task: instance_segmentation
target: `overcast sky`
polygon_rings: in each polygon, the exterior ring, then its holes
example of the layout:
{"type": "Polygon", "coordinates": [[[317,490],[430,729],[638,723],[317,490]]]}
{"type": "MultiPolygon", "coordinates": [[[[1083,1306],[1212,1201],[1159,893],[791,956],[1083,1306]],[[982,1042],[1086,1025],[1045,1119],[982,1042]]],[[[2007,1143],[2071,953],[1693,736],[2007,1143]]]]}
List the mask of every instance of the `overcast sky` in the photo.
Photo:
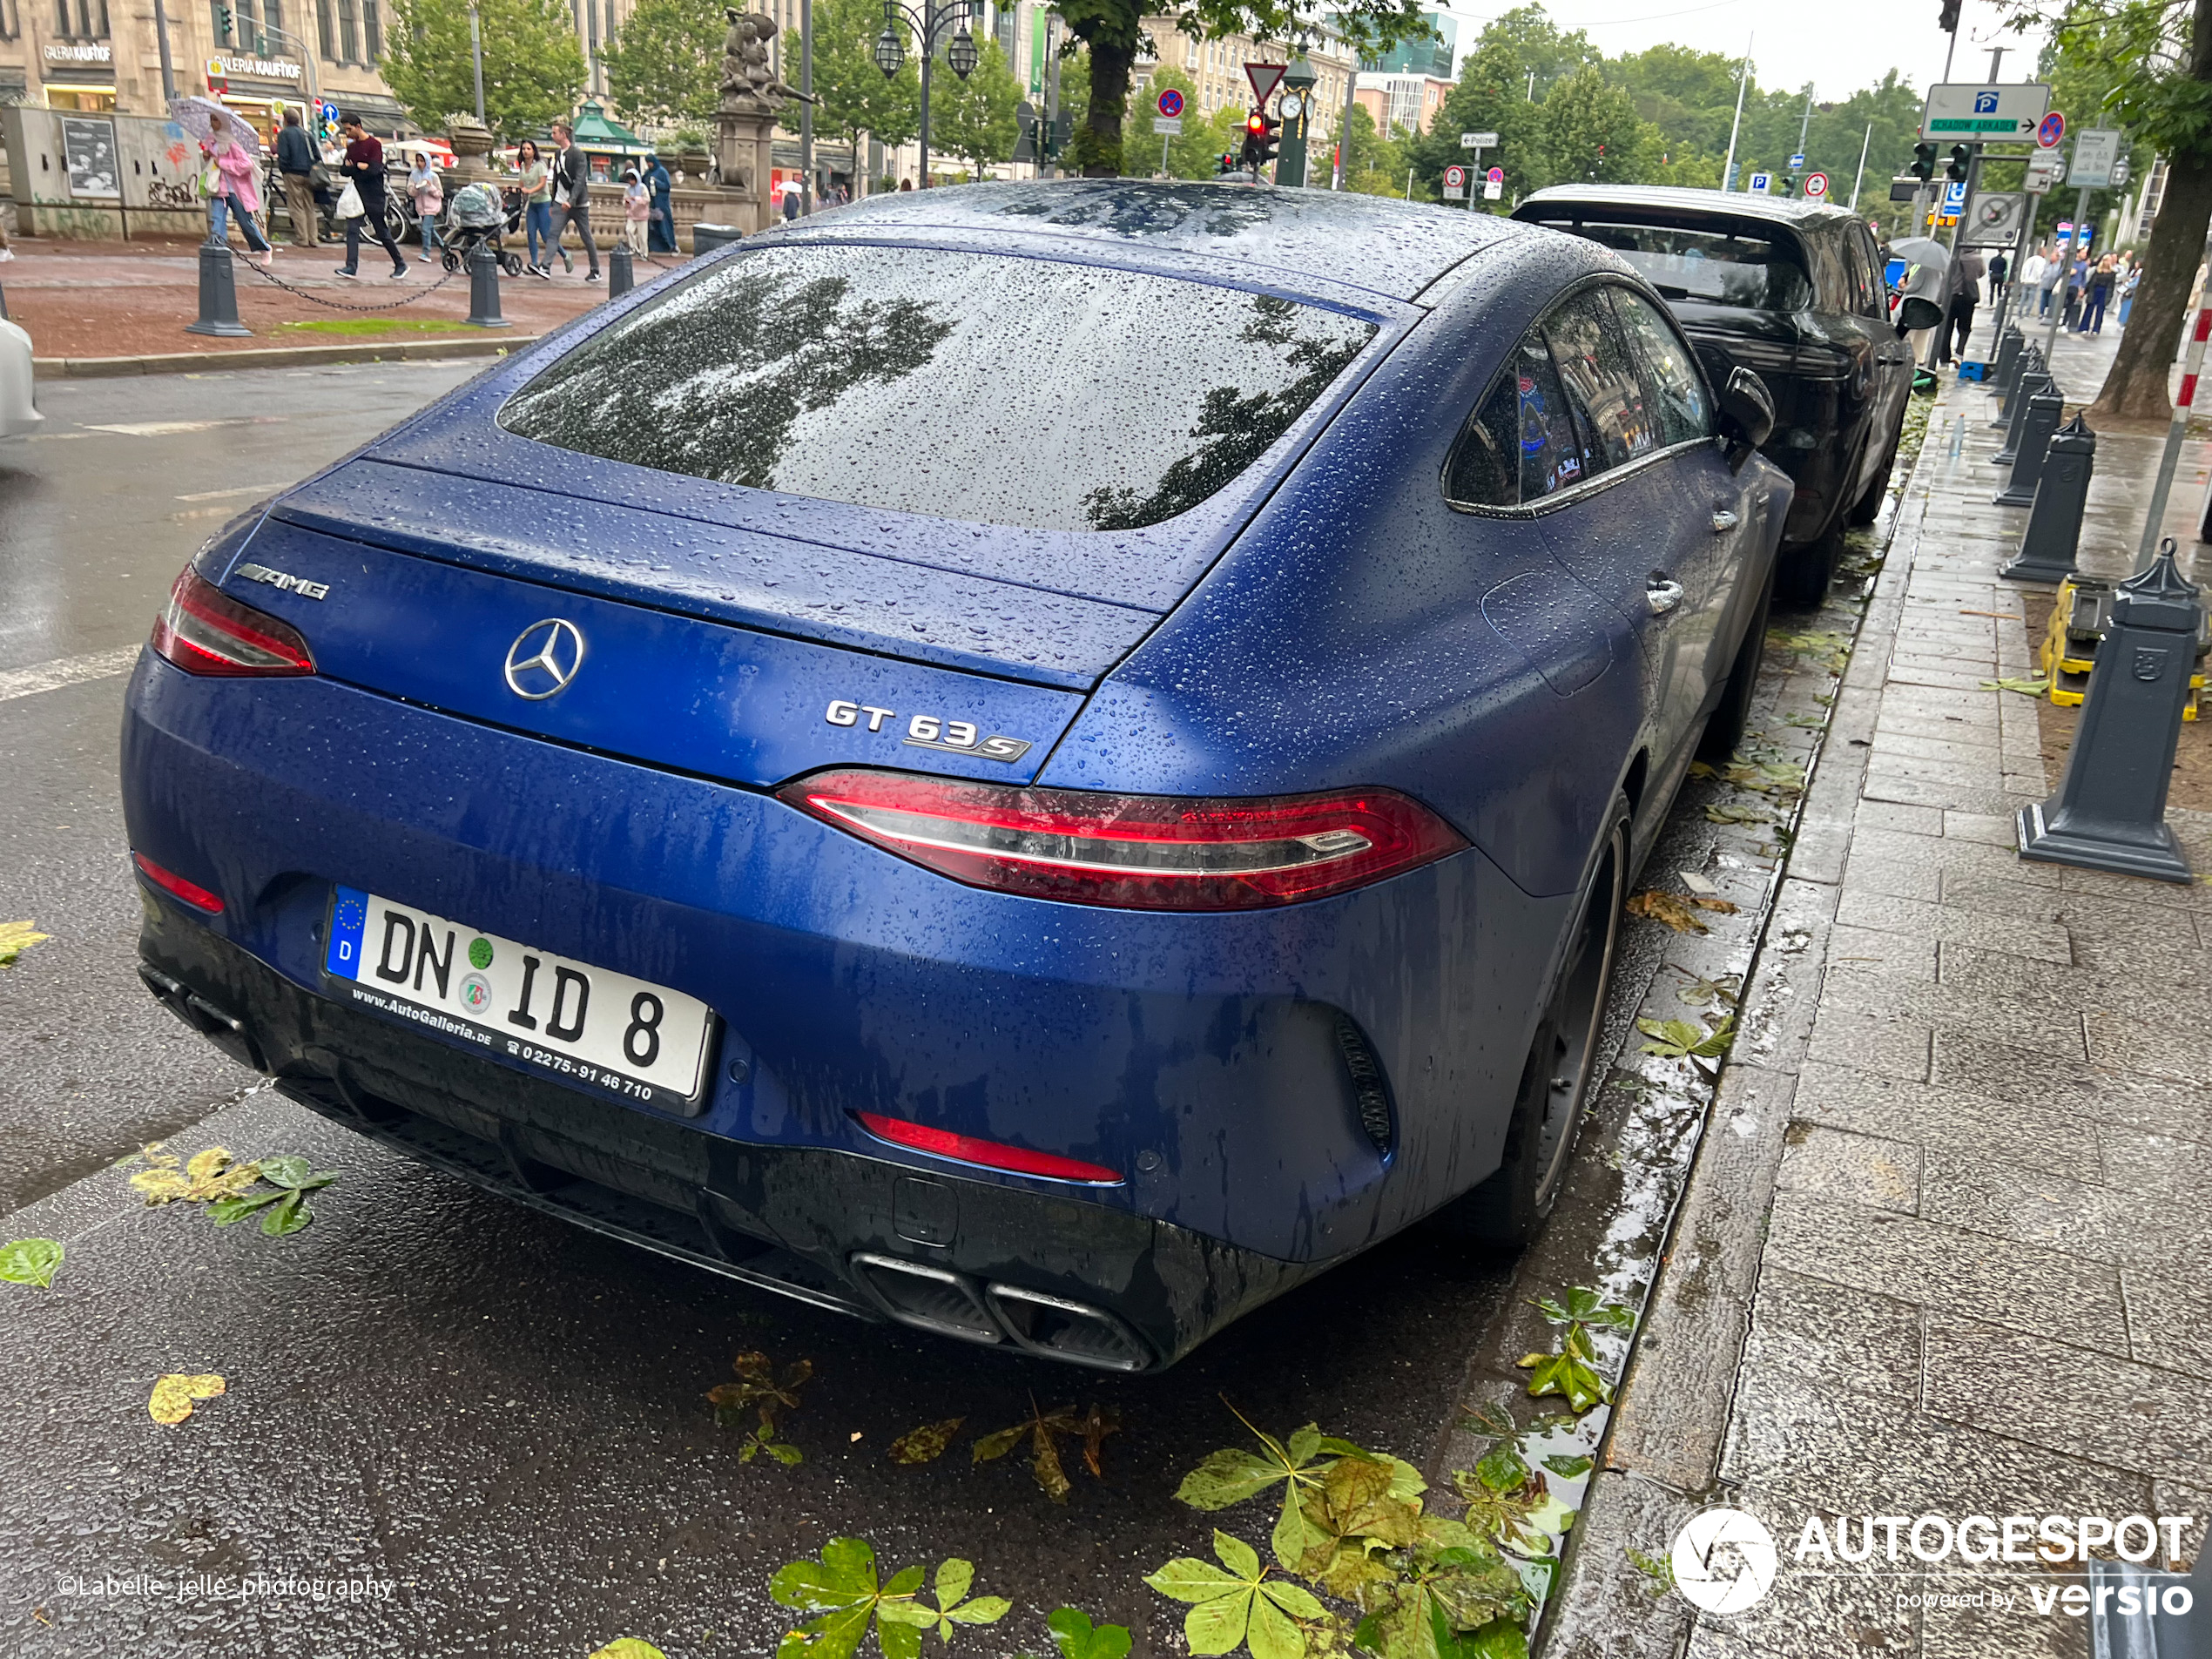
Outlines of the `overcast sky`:
{"type": "MultiPolygon", "coordinates": [[[[1849,0],[1847,4],[1772,3],[1772,0],[1545,0],[1546,9],[1563,29],[1583,29],[1601,51],[1611,56],[1668,43],[1739,57],[1749,36],[1755,76],[1762,87],[1798,88],[1810,82],[1822,100],[1841,99],[1894,68],[1918,90],[1941,78],[1948,38],[1939,27],[1939,0],[1849,0]]],[[[1992,46],[2007,46],[2000,77],[2006,81],[2027,78],[2033,73],[2034,50],[2002,27],[1991,0],[1966,0],[1952,70],[1953,80],[1979,79],[1987,74],[1992,46]]],[[[1464,51],[1480,33],[1484,22],[1507,9],[1511,0],[1446,0],[1445,7],[1459,19],[1459,47],[1464,51]]]]}

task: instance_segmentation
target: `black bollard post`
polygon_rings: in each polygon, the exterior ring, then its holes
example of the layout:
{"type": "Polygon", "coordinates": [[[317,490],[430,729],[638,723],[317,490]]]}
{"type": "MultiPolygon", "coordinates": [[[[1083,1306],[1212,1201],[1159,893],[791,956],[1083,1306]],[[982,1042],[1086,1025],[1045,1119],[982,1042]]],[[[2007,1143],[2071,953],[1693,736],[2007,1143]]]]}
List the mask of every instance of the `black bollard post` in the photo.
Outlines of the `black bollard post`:
{"type": "Polygon", "coordinates": [[[199,251],[199,314],[195,321],[186,326],[185,332],[218,337],[250,337],[252,331],[241,325],[237,309],[232,253],[226,244],[211,239],[202,244],[199,251]]]}
{"type": "Polygon", "coordinates": [[[2001,395],[1998,413],[1989,424],[1993,428],[2008,428],[2028,374],[2043,371],[2044,366],[2040,348],[2031,344],[2023,347],[2016,361],[2013,377],[2001,395]]]}
{"type": "Polygon", "coordinates": [[[487,239],[479,242],[469,257],[471,312],[465,321],[469,325],[492,329],[511,326],[501,314],[500,270],[498,261],[487,239]]]}
{"type": "Polygon", "coordinates": [[[2151,567],[2118,587],[2112,602],[2111,622],[2098,651],[2079,726],[2060,790],[2048,799],[2020,809],[2015,822],[2021,858],[2178,882],[2192,881],[2191,871],[2164,816],[2202,619],[2198,590],[2179,576],[2172,538],[2167,538],[2151,567]]]}
{"type": "Polygon", "coordinates": [[[2037,394],[2030,399],[2008,484],[1993,498],[1995,504],[2011,507],[2032,507],[2048,449],[2063,415],[2064,399],[2055,390],[2037,394]]]}
{"type": "Polygon", "coordinates": [[[2017,327],[2007,327],[2000,334],[1997,342],[1992,382],[1988,389],[2000,395],[2008,389],[2018,369],[2020,351],[2025,341],[2017,327]]]}
{"type": "Polygon", "coordinates": [[[2000,449],[1992,459],[1992,464],[2010,468],[2016,460],[2030,405],[2033,396],[2055,393],[2055,383],[2047,373],[2039,368],[2024,373],[2014,392],[2007,418],[2007,435],[2000,449]]]}
{"type": "Polygon", "coordinates": [[[610,251],[606,299],[610,300],[631,291],[635,285],[632,253],[625,243],[617,240],[610,251]]]}
{"type": "Polygon", "coordinates": [[[2049,442],[2035,490],[2030,518],[2015,558],[2000,570],[2000,576],[2008,580],[2056,583],[2075,574],[2077,547],[2094,461],[2096,436],[2078,413],[2049,442]]]}

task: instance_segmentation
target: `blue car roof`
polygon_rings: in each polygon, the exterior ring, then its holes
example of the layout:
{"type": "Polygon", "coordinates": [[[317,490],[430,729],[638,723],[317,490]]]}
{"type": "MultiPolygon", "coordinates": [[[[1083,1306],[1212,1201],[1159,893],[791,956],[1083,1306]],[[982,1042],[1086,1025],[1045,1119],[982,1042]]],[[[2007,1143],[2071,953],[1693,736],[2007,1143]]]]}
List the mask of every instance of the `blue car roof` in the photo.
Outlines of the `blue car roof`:
{"type": "Polygon", "coordinates": [[[1247,280],[1292,289],[1301,276],[1407,301],[1483,247],[1533,234],[1529,227],[1492,215],[1350,192],[1197,182],[1082,179],[946,187],[887,193],[767,233],[772,238],[913,229],[982,240],[996,233],[1041,234],[1090,246],[1117,245],[1138,255],[1158,251],[1244,266],[1247,280]]]}

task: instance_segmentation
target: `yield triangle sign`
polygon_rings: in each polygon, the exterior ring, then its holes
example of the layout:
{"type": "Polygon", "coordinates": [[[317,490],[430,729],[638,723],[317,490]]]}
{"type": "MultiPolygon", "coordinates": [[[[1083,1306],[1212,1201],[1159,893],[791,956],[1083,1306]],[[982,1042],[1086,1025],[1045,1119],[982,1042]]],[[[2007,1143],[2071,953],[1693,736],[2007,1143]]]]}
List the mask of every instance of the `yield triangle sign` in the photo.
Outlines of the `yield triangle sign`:
{"type": "Polygon", "coordinates": [[[1247,62],[1242,66],[1254,91],[1256,100],[1261,106],[1265,104],[1283,78],[1287,65],[1278,64],[1247,62]]]}

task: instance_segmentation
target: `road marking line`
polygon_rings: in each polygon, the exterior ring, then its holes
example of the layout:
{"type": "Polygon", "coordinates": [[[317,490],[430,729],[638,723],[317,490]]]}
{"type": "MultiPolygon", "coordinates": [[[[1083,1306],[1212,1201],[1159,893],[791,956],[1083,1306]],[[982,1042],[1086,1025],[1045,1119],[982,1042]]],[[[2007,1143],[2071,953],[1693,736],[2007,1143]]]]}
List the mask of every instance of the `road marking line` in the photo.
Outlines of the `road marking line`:
{"type": "Polygon", "coordinates": [[[241,425],[273,423],[279,417],[234,417],[192,421],[179,421],[111,424],[87,424],[83,429],[123,435],[152,436],[191,433],[241,425]]]}
{"type": "Polygon", "coordinates": [[[128,672],[137,660],[141,646],[134,646],[62,659],[14,671],[0,671],[0,702],[74,685],[113,677],[128,672]]]}
{"type": "Polygon", "coordinates": [[[273,484],[255,484],[210,491],[180,494],[174,498],[182,502],[212,501],[246,495],[272,494],[286,487],[282,483],[273,484]]]}

